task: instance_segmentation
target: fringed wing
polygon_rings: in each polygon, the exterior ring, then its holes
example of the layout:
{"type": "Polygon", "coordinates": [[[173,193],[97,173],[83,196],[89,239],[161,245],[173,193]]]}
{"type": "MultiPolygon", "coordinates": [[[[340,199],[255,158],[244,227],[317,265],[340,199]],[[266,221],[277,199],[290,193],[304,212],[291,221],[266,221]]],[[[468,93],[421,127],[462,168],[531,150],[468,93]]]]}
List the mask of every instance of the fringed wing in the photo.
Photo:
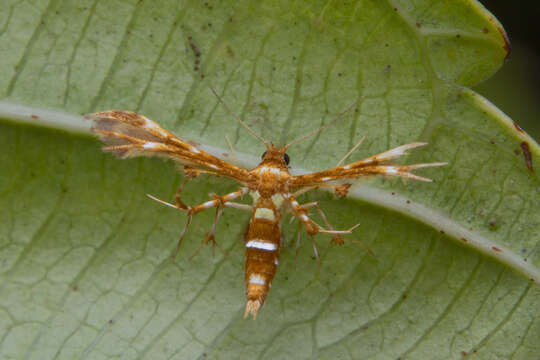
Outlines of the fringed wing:
{"type": "Polygon", "coordinates": [[[86,118],[91,119],[93,123],[92,131],[97,134],[105,145],[102,149],[120,158],[124,158],[136,156],[163,156],[174,160],[184,165],[207,168],[220,175],[231,177],[242,183],[246,183],[250,176],[247,170],[240,168],[207,153],[179,138],[156,123],[143,116],[134,112],[126,111],[113,110],[86,115],[86,118]]]}
{"type": "Polygon", "coordinates": [[[427,143],[416,142],[397,147],[387,151],[350,164],[314,173],[299,176],[295,176],[291,179],[290,186],[295,187],[312,186],[334,180],[348,179],[380,174],[388,176],[397,176],[406,179],[411,179],[430,182],[433,180],[413,174],[411,171],[416,169],[428,167],[443,166],[447,164],[443,162],[417,164],[409,165],[402,165],[388,164],[389,161],[401,156],[406,155],[406,150],[426,145],[427,143]]]}

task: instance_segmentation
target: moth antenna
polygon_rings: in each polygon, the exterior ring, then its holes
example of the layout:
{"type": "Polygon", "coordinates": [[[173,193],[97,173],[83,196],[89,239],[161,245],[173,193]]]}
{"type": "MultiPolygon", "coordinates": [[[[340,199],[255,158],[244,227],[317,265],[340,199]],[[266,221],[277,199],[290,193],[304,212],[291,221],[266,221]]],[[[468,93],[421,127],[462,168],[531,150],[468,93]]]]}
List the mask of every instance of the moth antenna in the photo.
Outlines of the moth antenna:
{"type": "Polygon", "coordinates": [[[336,165],[336,167],[339,167],[354,151],[361,145],[365,138],[366,137],[362,137],[358,143],[350,149],[348,153],[344,156],[342,158],[336,165]]]}
{"type": "Polygon", "coordinates": [[[232,144],[228,136],[226,135],[225,134],[225,138],[227,142],[230,149],[233,160],[235,165],[239,164],[238,163],[237,156],[236,158],[236,153],[232,144]]]}
{"type": "Polygon", "coordinates": [[[283,149],[286,149],[292,145],[300,142],[318,133],[334,123],[338,120],[340,119],[363,99],[363,97],[360,97],[359,99],[349,106],[343,111],[336,116],[336,117],[326,124],[321,126],[318,128],[309,133],[298,138],[292,141],[283,147],[283,149]]]}
{"type": "Polygon", "coordinates": [[[266,147],[267,149],[271,149],[268,143],[258,134],[253,130],[237,116],[232,112],[215,90],[211,85],[210,87],[211,91],[218,100],[230,115],[239,123],[245,128],[254,136],[260,140],[266,147]]]}

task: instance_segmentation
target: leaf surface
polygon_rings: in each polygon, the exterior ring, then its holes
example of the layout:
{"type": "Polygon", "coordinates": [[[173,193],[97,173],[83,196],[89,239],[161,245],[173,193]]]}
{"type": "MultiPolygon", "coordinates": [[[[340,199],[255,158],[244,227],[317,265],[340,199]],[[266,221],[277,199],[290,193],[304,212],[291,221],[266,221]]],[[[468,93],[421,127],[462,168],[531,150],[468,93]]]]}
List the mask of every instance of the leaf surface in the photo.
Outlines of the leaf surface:
{"type": "MultiPolygon", "coordinates": [[[[537,173],[540,147],[492,105],[467,88],[491,76],[508,56],[508,43],[501,25],[475,1],[235,2],[129,2],[6,2],[0,17],[0,97],[0,114],[7,121],[0,123],[0,356],[4,359],[404,359],[459,359],[469,355],[479,359],[530,359],[540,352],[539,288],[540,184],[537,173]],[[354,185],[349,198],[337,200],[327,193],[312,193],[300,202],[319,201],[336,229],[361,224],[352,237],[373,249],[374,257],[354,242],[331,248],[327,236],[315,237],[323,262],[319,273],[306,234],[295,260],[296,224],[284,223],[284,248],[273,287],[257,321],[244,320],[243,237],[249,215],[233,209],[226,212],[217,229],[217,239],[227,255],[207,245],[191,260],[212,223],[213,212],[202,213],[190,229],[175,262],[170,257],[186,217],[147,199],[146,192],[170,200],[182,178],[173,164],[155,159],[116,160],[100,152],[97,140],[81,135],[89,125],[74,115],[113,108],[134,110],[150,117],[183,138],[227,150],[226,134],[231,138],[241,164],[253,167],[264,148],[231,118],[212,95],[208,85],[215,87],[229,107],[265,138],[276,143],[285,143],[327,122],[360,98],[360,103],[333,126],[289,150],[294,169],[318,170],[331,167],[364,135],[367,139],[349,160],[356,160],[411,141],[427,141],[430,145],[412,152],[406,163],[448,161],[449,166],[421,171],[434,183],[405,183],[389,179],[365,179],[354,185]]],[[[202,177],[190,183],[184,193],[188,205],[206,201],[209,193],[228,193],[237,187],[231,180],[202,177]]]]}

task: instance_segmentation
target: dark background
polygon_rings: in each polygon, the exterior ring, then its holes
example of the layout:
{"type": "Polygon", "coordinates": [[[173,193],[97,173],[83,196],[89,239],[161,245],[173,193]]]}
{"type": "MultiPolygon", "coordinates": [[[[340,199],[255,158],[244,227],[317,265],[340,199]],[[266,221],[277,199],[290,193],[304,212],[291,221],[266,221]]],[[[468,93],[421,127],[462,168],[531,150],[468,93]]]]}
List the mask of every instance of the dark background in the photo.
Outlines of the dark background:
{"type": "Polygon", "coordinates": [[[504,65],[493,77],[473,88],[484,96],[515,121],[531,136],[538,142],[540,138],[540,37],[538,33],[540,29],[540,2],[517,0],[512,1],[504,0],[480,0],[483,5],[501,22],[510,40],[512,49],[511,54],[504,65]]]}

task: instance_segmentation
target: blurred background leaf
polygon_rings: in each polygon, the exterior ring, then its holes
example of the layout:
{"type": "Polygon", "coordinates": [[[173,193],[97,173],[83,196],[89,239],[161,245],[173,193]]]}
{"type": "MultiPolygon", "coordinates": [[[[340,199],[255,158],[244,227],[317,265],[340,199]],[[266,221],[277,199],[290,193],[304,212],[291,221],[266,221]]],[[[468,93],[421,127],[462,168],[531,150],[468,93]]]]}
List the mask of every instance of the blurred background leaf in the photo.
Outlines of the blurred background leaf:
{"type": "Polygon", "coordinates": [[[538,20],[540,16],[540,3],[532,1],[520,2],[518,7],[515,3],[502,0],[486,0],[482,2],[499,20],[503,24],[511,42],[512,52],[502,68],[490,78],[473,88],[487,98],[520,125],[530,135],[538,141],[540,135],[540,38],[537,34],[540,29],[538,20]]]}

